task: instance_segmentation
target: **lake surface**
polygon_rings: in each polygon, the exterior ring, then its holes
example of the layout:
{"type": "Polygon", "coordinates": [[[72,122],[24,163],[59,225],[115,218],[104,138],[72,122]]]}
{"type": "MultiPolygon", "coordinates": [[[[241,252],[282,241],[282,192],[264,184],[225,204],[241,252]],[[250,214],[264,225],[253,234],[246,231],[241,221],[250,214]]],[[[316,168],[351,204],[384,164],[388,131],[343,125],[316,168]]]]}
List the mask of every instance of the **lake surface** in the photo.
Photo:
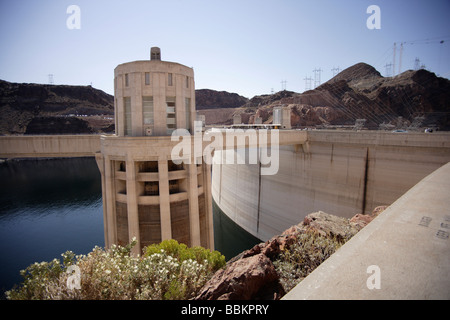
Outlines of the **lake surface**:
{"type": "MultiPolygon", "coordinates": [[[[77,254],[88,254],[96,245],[104,247],[104,239],[101,177],[94,158],[73,158],[67,159],[14,160],[0,163],[0,294],[22,281],[19,271],[35,262],[48,261],[61,257],[61,253],[70,250],[77,254]]],[[[260,241],[243,230],[221,212],[217,206],[213,204],[215,248],[225,255],[227,260],[260,241]]]]}
{"type": "Polygon", "coordinates": [[[11,289],[12,285],[21,281],[20,270],[35,262],[47,261],[61,257],[61,253],[70,250],[78,254],[85,254],[91,251],[95,245],[104,246],[103,216],[100,173],[93,158],[76,158],[74,159],[54,159],[10,161],[0,164],[0,287],[2,291],[11,289]]]}

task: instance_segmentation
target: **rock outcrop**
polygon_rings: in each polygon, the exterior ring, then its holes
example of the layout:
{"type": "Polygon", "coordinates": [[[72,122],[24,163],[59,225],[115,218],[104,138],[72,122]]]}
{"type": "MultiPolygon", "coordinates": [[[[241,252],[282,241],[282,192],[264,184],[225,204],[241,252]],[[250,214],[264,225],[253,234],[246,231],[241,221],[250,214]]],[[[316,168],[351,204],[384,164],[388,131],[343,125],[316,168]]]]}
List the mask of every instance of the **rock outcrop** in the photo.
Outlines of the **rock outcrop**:
{"type": "Polygon", "coordinates": [[[278,276],[270,259],[262,253],[251,256],[242,258],[236,261],[226,268],[218,271],[213,276],[202,289],[196,299],[201,300],[246,300],[262,298],[273,292],[273,288],[277,286],[278,276]]]}
{"type": "Polygon", "coordinates": [[[350,224],[359,230],[360,230],[373,220],[376,217],[388,207],[386,206],[378,206],[369,214],[357,214],[354,216],[349,220],[350,224]]]}
{"type": "Polygon", "coordinates": [[[350,219],[335,216],[320,211],[307,215],[302,222],[289,228],[279,235],[263,243],[257,244],[252,248],[245,251],[228,261],[226,267],[216,272],[212,278],[207,282],[195,299],[200,300],[236,300],[259,299],[279,299],[286,293],[280,282],[280,277],[277,273],[273,263],[279,257],[280,253],[287,250],[298,241],[298,235],[305,232],[312,232],[321,236],[335,239],[342,243],[348,240],[371,221],[387,207],[383,206],[374,209],[370,215],[358,214],[350,219]]]}

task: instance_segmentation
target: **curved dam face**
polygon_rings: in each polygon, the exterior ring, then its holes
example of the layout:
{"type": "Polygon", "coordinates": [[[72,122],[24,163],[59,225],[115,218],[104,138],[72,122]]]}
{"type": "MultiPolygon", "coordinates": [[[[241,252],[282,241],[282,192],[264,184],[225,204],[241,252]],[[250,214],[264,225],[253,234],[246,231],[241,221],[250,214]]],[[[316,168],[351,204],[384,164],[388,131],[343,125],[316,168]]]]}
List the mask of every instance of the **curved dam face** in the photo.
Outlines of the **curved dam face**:
{"type": "MultiPolygon", "coordinates": [[[[302,221],[307,214],[320,210],[335,215],[349,218],[358,213],[369,213],[377,206],[391,204],[428,174],[450,161],[450,133],[391,133],[374,131],[358,132],[332,131],[309,131],[305,142],[301,144],[283,145],[279,147],[279,169],[275,175],[261,175],[261,164],[212,164],[212,196],[215,202],[228,217],[249,233],[264,241],[292,226],[302,221]]],[[[233,157],[237,150],[215,151],[214,160],[233,157]]],[[[222,163],[226,161],[216,161],[222,163]]]]}

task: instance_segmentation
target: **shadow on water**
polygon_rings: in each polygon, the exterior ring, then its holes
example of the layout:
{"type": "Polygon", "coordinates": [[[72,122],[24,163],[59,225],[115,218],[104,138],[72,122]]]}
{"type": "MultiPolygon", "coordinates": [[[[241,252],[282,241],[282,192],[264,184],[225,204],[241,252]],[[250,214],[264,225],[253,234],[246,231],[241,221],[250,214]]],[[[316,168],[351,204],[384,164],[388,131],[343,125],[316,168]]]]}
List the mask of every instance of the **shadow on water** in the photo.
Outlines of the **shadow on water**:
{"type": "Polygon", "coordinates": [[[235,256],[261,242],[260,240],[249,233],[239,226],[227,216],[226,216],[213,199],[213,210],[214,232],[214,237],[215,249],[222,253],[225,257],[227,261],[235,256]]]}

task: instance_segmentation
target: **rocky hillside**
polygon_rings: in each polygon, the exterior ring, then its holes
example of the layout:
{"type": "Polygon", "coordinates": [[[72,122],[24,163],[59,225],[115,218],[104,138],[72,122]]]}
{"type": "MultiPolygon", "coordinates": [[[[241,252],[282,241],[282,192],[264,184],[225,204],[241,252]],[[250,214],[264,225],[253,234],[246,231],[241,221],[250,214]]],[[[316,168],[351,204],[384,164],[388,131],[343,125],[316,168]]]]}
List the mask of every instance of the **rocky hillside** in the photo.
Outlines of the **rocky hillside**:
{"type": "Polygon", "coordinates": [[[366,119],[365,127],[372,129],[377,129],[381,126],[387,129],[398,128],[407,129],[415,120],[423,120],[422,126],[433,126],[442,130],[450,130],[450,80],[438,77],[433,73],[425,70],[407,71],[395,77],[382,77],[379,72],[369,65],[362,62],[344,70],[333,78],[313,90],[306,91],[302,94],[288,91],[282,91],[272,95],[265,95],[253,97],[235,113],[240,113],[244,123],[253,123],[255,116],[261,117],[264,123],[272,123],[272,108],[278,106],[289,106],[291,110],[291,123],[293,127],[314,127],[321,126],[325,127],[346,125],[350,126],[355,124],[356,119],[366,119]]]}
{"type": "Polygon", "coordinates": [[[293,226],[282,233],[263,243],[258,244],[229,260],[224,268],[217,271],[203,287],[195,299],[202,300],[273,300],[279,299],[301,281],[341,246],[385,210],[387,206],[381,206],[374,209],[371,214],[357,214],[350,219],[335,216],[320,211],[307,215],[302,223],[293,226]]]}
{"type": "Polygon", "coordinates": [[[66,133],[88,133],[102,131],[102,126],[107,127],[111,124],[111,119],[114,112],[114,100],[112,96],[102,91],[89,86],[50,85],[19,83],[12,83],[0,80],[0,134],[22,134],[26,133],[41,134],[66,133]],[[98,121],[98,115],[102,115],[106,120],[98,121]]]}
{"type": "Polygon", "coordinates": [[[196,109],[199,110],[207,109],[226,108],[235,108],[240,107],[247,103],[248,99],[235,93],[231,93],[224,91],[217,91],[209,89],[198,89],[195,94],[196,98],[196,109]]]}

